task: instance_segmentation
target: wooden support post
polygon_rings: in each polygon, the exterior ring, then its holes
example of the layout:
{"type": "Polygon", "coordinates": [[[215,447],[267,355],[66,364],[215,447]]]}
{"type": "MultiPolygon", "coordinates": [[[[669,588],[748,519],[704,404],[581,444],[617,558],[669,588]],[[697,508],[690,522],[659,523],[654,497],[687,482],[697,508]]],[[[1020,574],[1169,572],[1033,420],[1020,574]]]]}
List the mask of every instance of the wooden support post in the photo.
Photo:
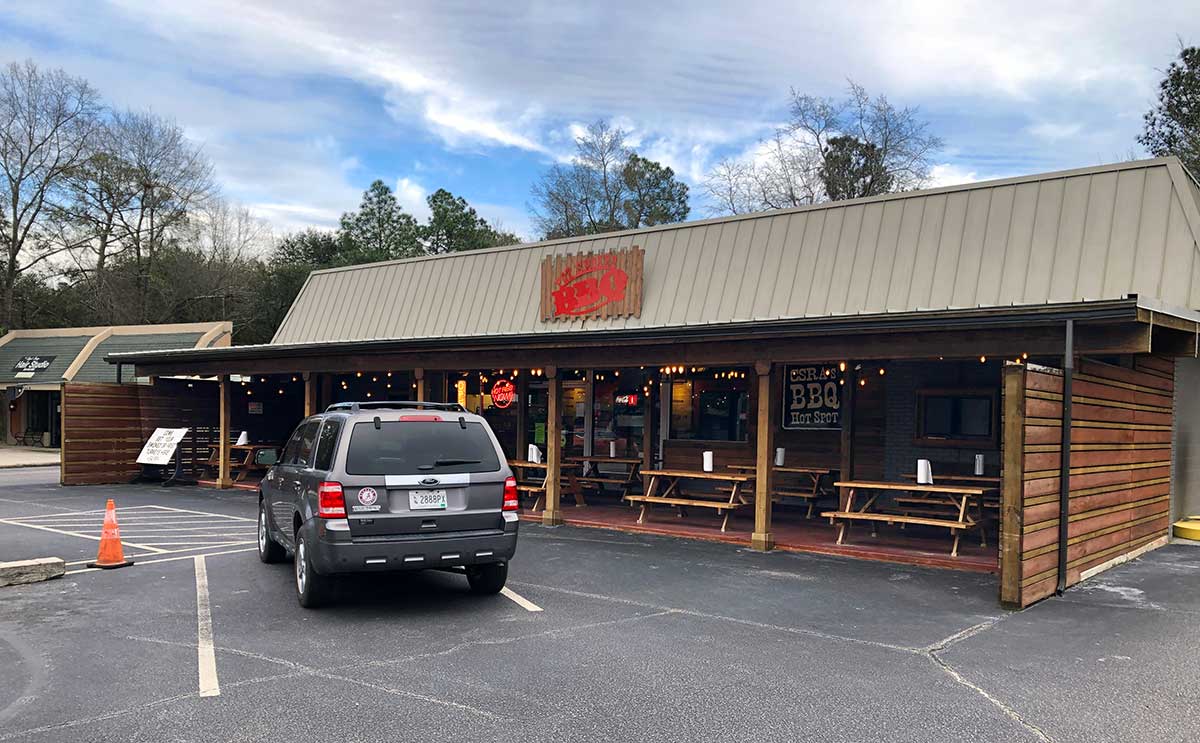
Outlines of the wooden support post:
{"type": "Polygon", "coordinates": [[[1003,369],[1003,455],[1000,524],[1000,600],[1005,606],[1020,607],[1023,603],[1021,594],[1022,572],[1022,538],[1024,483],[1025,410],[1026,369],[1024,365],[1010,365],[1003,369]]]}
{"type": "Polygon", "coordinates": [[[426,380],[423,368],[416,368],[413,372],[416,388],[416,401],[420,402],[424,402],[428,400],[428,393],[426,380]]]}
{"type": "Polygon", "coordinates": [[[305,372],[303,376],[304,382],[304,417],[315,415],[318,411],[317,393],[318,389],[318,374],[305,372]]]}
{"type": "Polygon", "coordinates": [[[516,446],[515,459],[523,459],[527,456],[528,438],[528,374],[522,375],[514,371],[516,375],[515,384],[517,392],[516,411],[516,446]]]}
{"type": "Polygon", "coordinates": [[[219,395],[218,470],[217,484],[219,488],[227,488],[232,485],[231,472],[230,446],[232,394],[231,383],[228,376],[222,375],[219,379],[219,395]]]}
{"type": "Polygon", "coordinates": [[[547,366],[544,371],[548,386],[546,460],[547,468],[545,506],[543,513],[543,524],[548,526],[559,525],[563,523],[561,508],[561,420],[560,409],[561,383],[555,366],[547,366]]]}
{"type": "MultiPolygon", "coordinates": [[[[654,468],[653,450],[654,446],[653,403],[655,390],[653,385],[647,383],[648,375],[643,377],[643,424],[642,447],[642,470],[650,470],[654,468]]],[[[642,493],[648,493],[648,476],[642,475],[642,493]]]]}
{"type": "Polygon", "coordinates": [[[757,379],[757,395],[755,479],[755,524],[751,539],[751,548],[765,551],[773,548],[773,536],[771,531],[773,480],[773,463],[776,420],[772,414],[778,406],[772,398],[772,365],[768,362],[760,361],[755,364],[757,379]]]}
{"type": "MultiPolygon", "coordinates": [[[[848,362],[843,379],[840,416],[841,434],[841,447],[839,476],[841,480],[854,480],[854,407],[858,380],[858,376],[854,368],[854,362],[848,362]]],[[[839,497],[839,502],[844,502],[844,497],[839,497]]]]}

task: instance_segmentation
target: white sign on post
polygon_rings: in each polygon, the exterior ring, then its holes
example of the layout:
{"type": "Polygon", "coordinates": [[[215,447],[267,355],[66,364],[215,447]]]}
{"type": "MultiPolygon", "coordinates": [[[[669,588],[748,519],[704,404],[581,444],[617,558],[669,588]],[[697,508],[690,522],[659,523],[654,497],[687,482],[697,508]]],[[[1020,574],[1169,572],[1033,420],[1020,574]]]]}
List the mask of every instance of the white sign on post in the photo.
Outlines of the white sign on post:
{"type": "Polygon", "coordinates": [[[164,466],[170,463],[177,447],[189,430],[188,428],[157,428],[145,444],[136,460],[137,464],[154,465],[160,465],[164,466]]]}

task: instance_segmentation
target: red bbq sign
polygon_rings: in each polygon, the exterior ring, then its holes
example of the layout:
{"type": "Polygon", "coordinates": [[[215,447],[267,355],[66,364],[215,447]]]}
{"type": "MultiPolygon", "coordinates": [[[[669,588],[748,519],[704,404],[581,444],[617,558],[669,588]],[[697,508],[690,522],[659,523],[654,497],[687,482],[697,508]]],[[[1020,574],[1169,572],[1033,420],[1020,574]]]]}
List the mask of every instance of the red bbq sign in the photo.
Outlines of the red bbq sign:
{"type": "Polygon", "coordinates": [[[542,320],[596,317],[601,318],[640,316],[643,251],[635,246],[629,249],[572,255],[547,256],[542,265],[542,320]]]}
{"type": "Polygon", "coordinates": [[[493,405],[501,409],[509,407],[514,401],[516,397],[516,388],[512,381],[505,379],[499,379],[494,384],[491,391],[491,396],[493,405]]]}

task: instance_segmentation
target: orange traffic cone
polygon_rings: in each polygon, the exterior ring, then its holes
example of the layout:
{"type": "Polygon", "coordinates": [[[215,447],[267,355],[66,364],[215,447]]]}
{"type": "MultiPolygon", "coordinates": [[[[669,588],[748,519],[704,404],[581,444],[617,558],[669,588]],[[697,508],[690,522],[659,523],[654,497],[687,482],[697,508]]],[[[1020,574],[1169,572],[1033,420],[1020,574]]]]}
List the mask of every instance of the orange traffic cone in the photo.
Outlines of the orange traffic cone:
{"type": "Polygon", "coordinates": [[[88,567],[94,568],[111,569],[132,565],[133,561],[128,561],[124,558],[117,520],[114,501],[110,498],[107,502],[98,554],[96,561],[88,563],[88,567]]]}

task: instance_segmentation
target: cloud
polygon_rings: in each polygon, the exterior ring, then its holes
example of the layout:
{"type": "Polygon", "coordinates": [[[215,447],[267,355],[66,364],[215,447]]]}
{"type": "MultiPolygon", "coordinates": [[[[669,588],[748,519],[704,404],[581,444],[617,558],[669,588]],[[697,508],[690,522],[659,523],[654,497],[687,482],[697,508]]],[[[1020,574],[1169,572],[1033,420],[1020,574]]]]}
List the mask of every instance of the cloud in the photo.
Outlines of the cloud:
{"type": "Polygon", "coordinates": [[[1078,122],[1069,123],[1042,122],[1028,127],[1029,133],[1038,138],[1053,142],[1076,137],[1083,131],[1083,124],[1078,122]]]}
{"type": "Polygon", "coordinates": [[[400,206],[422,222],[429,218],[430,212],[426,198],[429,192],[423,185],[408,177],[402,177],[396,182],[395,193],[396,199],[400,206]]]}
{"type": "Polygon", "coordinates": [[[900,106],[917,105],[955,152],[934,170],[936,182],[1087,164],[1128,151],[1161,70],[1177,51],[1176,38],[1200,38],[1193,0],[1162,1],[1151,9],[1115,0],[1100,0],[1082,14],[1075,5],[1026,1],[920,0],[883,4],[868,12],[853,3],[814,0],[799,14],[794,3],[775,0],[741,3],[734,13],[720,0],[548,4],[534,0],[482,4],[468,0],[361,1],[353,6],[288,0],[199,0],[182,4],[154,0],[7,4],[0,50],[10,57],[31,56],[91,78],[110,101],[172,115],[205,143],[229,192],[281,225],[328,224],[357,205],[362,189],[374,176],[392,179],[409,199],[441,185],[513,211],[522,209],[528,183],[546,164],[570,158],[574,137],[587,122],[607,117],[626,129],[643,154],[666,163],[694,187],[719,158],[749,151],[785,114],[788,89],[838,97],[851,77],[900,106]],[[420,170],[412,162],[443,163],[440,170],[420,170]],[[506,189],[487,187],[507,176],[506,189]],[[465,162],[476,169],[455,175],[465,162]]]}

